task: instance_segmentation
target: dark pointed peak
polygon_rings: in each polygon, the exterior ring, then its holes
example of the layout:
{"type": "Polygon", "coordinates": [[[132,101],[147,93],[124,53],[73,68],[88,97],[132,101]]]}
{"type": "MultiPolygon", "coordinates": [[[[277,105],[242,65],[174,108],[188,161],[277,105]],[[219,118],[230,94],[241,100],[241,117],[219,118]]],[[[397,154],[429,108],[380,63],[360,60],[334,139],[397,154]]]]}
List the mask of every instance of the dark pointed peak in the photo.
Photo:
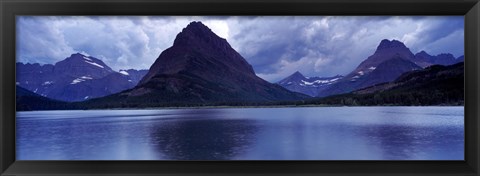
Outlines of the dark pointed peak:
{"type": "Polygon", "coordinates": [[[211,29],[209,28],[200,21],[193,21],[187,25],[183,30],[183,31],[188,30],[200,30],[211,31],[211,29]]]}
{"type": "Polygon", "coordinates": [[[80,64],[87,64],[95,67],[96,68],[106,69],[112,71],[110,67],[108,66],[101,60],[91,56],[86,56],[85,54],[79,53],[73,53],[75,54],[71,54],[71,56],[67,58],[56,63],[55,62],[55,66],[60,63],[80,64]]]}
{"type": "Polygon", "coordinates": [[[390,40],[386,39],[383,39],[380,43],[380,45],[386,45],[390,43],[390,40]]]}
{"type": "Polygon", "coordinates": [[[70,56],[86,56],[78,52],[76,53],[74,53],[70,56]]]}
{"type": "Polygon", "coordinates": [[[199,44],[203,42],[204,43],[214,43],[214,45],[228,45],[227,41],[224,39],[215,34],[212,30],[205,25],[199,21],[193,21],[184,28],[176,37],[174,41],[174,45],[190,45],[193,43],[199,44]]]}
{"type": "Polygon", "coordinates": [[[289,76],[279,81],[278,84],[288,84],[290,82],[298,82],[302,80],[306,79],[306,77],[298,71],[295,72],[289,76]]]}
{"type": "Polygon", "coordinates": [[[190,23],[182,30],[182,32],[178,35],[182,34],[199,35],[216,35],[212,30],[201,22],[199,21],[194,21],[190,23]]]}
{"type": "Polygon", "coordinates": [[[391,41],[387,39],[383,39],[380,43],[377,48],[377,51],[380,50],[392,48],[408,48],[404,45],[405,44],[397,40],[391,40],[391,41]]]}
{"type": "Polygon", "coordinates": [[[402,44],[403,46],[403,42],[402,42],[398,40],[393,39],[391,42],[391,43],[398,44],[402,44]]]}
{"type": "Polygon", "coordinates": [[[292,75],[291,74],[288,78],[296,80],[302,80],[307,79],[303,74],[298,71],[294,72],[292,75]]]}
{"type": "Polygon", "coordinates": [[[432,56],[425,51],[423,50],[415,54],[415,56],[432,56]]]}
{"type": "Polygon", "coordinates": [[[291,76],[295,76],[295,77],[299,76],[304,77],[304,75],[298,71],[294,72],[291,76]]]}
{"type": "Polygon", "coordinates": [[[423,50],[418,53],[419,54],[429,54],[425,51],[423,50]]]}
{"type": "Polygon", "coordinates": [[[72,55],[68,58],[66,59],[81,59],[85,60],[85,58],[89,59],[92,58],[92,57],[84,55],[85,54],[79,53],[73,53],[75,54],[70,54],[72,55]]]}
{"type": "Polygon", "coordinates": [[[84,58],[90,58],[97,59],[93,57],[86,54],[81,53],[77,52],[77,53],[70,54],[72,55],[69,57],[84,58]]]}

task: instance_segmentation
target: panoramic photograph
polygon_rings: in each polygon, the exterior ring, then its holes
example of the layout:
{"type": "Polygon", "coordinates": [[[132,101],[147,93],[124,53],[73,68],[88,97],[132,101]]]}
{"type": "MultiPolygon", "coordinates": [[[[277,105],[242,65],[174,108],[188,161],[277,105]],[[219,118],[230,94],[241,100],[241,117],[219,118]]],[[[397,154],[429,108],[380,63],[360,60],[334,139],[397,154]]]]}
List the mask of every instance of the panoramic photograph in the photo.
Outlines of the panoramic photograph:
{"type": "Polygon", "coordinates": [[[16,16],[16,160],[353,160],[464,160],[464,16],[16,16]]]}

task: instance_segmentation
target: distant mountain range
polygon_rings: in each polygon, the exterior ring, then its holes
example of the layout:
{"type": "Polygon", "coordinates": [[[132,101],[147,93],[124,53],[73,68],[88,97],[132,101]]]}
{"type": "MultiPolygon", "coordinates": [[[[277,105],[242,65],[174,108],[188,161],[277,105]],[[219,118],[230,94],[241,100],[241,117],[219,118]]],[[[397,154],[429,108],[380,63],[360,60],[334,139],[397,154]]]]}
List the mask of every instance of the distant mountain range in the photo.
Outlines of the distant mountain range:
{"type": "Polygon", "coordinates": [[[131,69],[127,70],[114,71],[102,61],[97,58],[76,53],[65,59],[54,64],[49,64],[41,65],[37,63],[33,64],[16,63],[17,75],[17,85],[28,90],[40,95],[51,99],[70,102],[87,100],[112,94],[134,87],[147,72],[147,70],[135,70],[131,69]]]}
{"type": "Polygon", "coordinates": [[[464,105],[464,61],[456,64],[447,66],[437,65],[430,66],[422,70],[418,70],[407,72],[391,82],[379,84],[349,93],[314,99],[302,103],[307,104],[348,105],[346,106],[357,105],[367,106],[388,105],[414,106],[441,105],[464,105]]]}
{"type": "Polygon", "coordinates": [[[373,54],[359,64],[357,68],[345,76],[339,75],[328,77],[306,77],[298,71],[275,84],[270,83],[257,76],[252,67],[225,39],[221,38],[200,22],[190,22],[176,37],[172,46],[161,53],[149,70],[124,70],[114,71],[106,64],[97,58],[76,53],[65,59],[52,65],[29,64],[17,63],[17,110],[78,109],[129,108],[140,107],[231,105],[235,106],[256,105],[295,105],[316,104],[347,105],[418,105],[463,104],[463,56],[456,58],[450,54],[430,55],[424,51],[414,54],[401,42],[394,40],[382,40],[373,54]]]}
{"type": "Polygon", "coordinates": [[[302,75],[303,78],[299,77],[297,72],[281,81],[277,83],[291,91],[297,92],[309,95],[313,97],[324,97],[332,95],[341,94],[350,92],[378,84],[392,81],[404,73],[414,70],[419,70],[432,65],[450,65],[463,62],[464,58],[463,56],[456,58],[451,54],[440,54],[436,56],[430,55],[424,51],[422,51],[414,55],[402,42],[395,40],[385,40],[387,39],[381,41],[373,55],[370,56],[358,65],[357,68],[347,75],[341,78],[318,87],[314,87],[303,82],[310,82],[302,75]],[[298,78],[294,81],[289,81],[294,78],[298,78]]]}
{"type": "Polygon", "coordinates": [[[343,78],[343,76],[339,75],[331,77],[306,77],[298,71],[293,74],[276,83],[287,89],[291,91],[296,92],[302,93],[313,97],[317,96],[320,91],[326,88],[330,85],[335,83],[343,78]]]}

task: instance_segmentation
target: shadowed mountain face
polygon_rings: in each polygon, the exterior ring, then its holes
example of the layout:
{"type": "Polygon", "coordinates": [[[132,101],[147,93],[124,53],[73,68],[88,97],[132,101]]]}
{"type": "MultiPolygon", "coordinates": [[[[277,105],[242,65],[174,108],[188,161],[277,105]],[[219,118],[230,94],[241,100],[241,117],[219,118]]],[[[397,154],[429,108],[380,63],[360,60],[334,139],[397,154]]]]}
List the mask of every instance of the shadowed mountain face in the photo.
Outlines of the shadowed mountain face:
{"type": "Polygon", "coordinates": [[[131,70],[116,72],[114,71],[102,61],[96,58],[76,53],[65,59],[56,63],[55,65],[47,64],[45,65],[16,63],[17,73],[17,85],[42,96],[52,99],[70,102],[77,101],[82,101],[93,98],[105,96],[125,90],[134,87],[142,77],[146,74],[146,70],[141,71],[131,70]]]}
{"type": "Polygon", "coordinates": [[[406,72],[391,82],[379,84],[358,90],[349,93],[314,99],[305,102],[308,104],[352,105],[372,106],[385,105],[411,106],[450,105],[464,105],[464,63],[462,62],[456,64],[447,66],[437,65],[433,65],[424,69],[406,72]]]}
{"type": "Polygon", "coordinates": [[[367,87],[380,83],[388,82],[394,80],[400,76],[404,73],[415,70],[419,70],[423,69],[414,63],[408,60],[406,60],[400,57],[395,57],[382,63],[378,65],[376,69],[371,72],[367,77],[366,75],[365,81],[361,83],[358,87],[361,88],[367,87]]]}
{"type": "Polygon", "coordinates": [[[394,40],[391,41],[387,40],[382,40],[374,54],[361,63],[355,70],[336,83],[331,85],[318,93],[318,96],[321,97],[338,94],[347,93],[359,89],[381,83],[392,81],[403,73],[422,68],[415,64],[415,57],[409,49],[401,42],[394,40]]]}
{"type": "Polygon", "coordinates": [[[370,72],[374,70],[378,65],[394,57],[398,57],[402,58],[406,60],[414,61],[414,56],[410,49],[405,46],[402,42],[395,40],[390,41],[386,39],[385,39],[380,42],[374,54],[370,56],[357,67],[352,73],[364,72],[365,74],[370,72]]]}
{"type": "Polygon", "coordinates": [[[63,109],[67,107],[69,105],[64,102],[54,100],[41,96],[21,87],[17,86],[16,87],[16,110],[19,111],[40,110],[48,110],[63,109]]]}
{"type": "Polygon", "coordinates": [[[200,22],[192,22],[177,35],[175,40],[173,46],[162,52],[151,67],[146,75],[139,83],[136,87],[132,89],[99,101],[105,101],[105,103],[116,100],[123,104],[135,104],[150,103],[154,104],[159,103],[177,103],[181,104],[196,103],[239,102],[262,102],[286,100],[297,100],[307,97],[306,95],[291,92],[278,85],[272,84],[256,76],[252,66],[246,62],[244,58],[231,47],[225,39],[221,38],[215,34],[207,27],[200,22]]]}
{"type": "Polygon", "coordinates": [[[203,76],[229,78],[230,75],[212,75],[223,72],[234,72],[249,77],[256,78],[256,76],[251,65],[249,65],[243,57],[232,48],[225,39],[221,38],[215,34],[207,27],[200,22],[192,22],[177,35],[175,40],[173,46],[162,52],[155,62],[151,67],[149,72],[139,84],[143,84],[149,81],[153,76],[161,74],[177,74],[182,71],[187,71],[191,73],[199,73],[203,76]],[[218,71],[213,69],[220,69],[218,71]]]}

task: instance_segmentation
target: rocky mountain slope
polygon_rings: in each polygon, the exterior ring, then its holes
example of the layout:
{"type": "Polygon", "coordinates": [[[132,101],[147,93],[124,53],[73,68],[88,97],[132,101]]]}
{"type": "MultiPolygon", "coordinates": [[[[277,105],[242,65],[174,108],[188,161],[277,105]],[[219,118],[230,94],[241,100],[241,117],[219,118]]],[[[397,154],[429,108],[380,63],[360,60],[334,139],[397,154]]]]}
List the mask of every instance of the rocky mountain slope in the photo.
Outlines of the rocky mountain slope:
{"type": "Polygon", "coordinates": [[[318,95],[318,92],[326,88],[330,85],[335,83],[344,77],[340,75],[338,75],[331,77],[306,77],[298,71],[278,82],[276,83],[283,87],[291,91],[301,93],[314,97],[318,95]]]}
{"type": "Polygon", "coordinates": [[[137,86],[132,89],[104,98],[93,100],[90,103],[102,106],[147,106],[170,105],[225,103],[260,102],[296,100],[308,97],[302,94],[291,92],[281,86],[267,82],[256,75],[251,65],[237,52],[233,49],[225,39],[221,38],[214,33],[206,26],[200,22],[192,22],[177,35],[172,46],[161,53],[149,70],[145,77],[141,80],[137,86]]]}
{"type": "Polygon", "coordinates": [[[78,53],[69,56],[64,60],[58,62],[54,65],[48,64],[43,65],[37,64],[30,64],[16,63],[17,77],[17,85],[42,96],[52,99],[69,102],[78,101],[82,101],[115,93],[134,87],[146,73],[146,70],[136,71],[138,70],[122,70],[119,72],[114,71],[102,61],[96,58],[78,53]]]}

